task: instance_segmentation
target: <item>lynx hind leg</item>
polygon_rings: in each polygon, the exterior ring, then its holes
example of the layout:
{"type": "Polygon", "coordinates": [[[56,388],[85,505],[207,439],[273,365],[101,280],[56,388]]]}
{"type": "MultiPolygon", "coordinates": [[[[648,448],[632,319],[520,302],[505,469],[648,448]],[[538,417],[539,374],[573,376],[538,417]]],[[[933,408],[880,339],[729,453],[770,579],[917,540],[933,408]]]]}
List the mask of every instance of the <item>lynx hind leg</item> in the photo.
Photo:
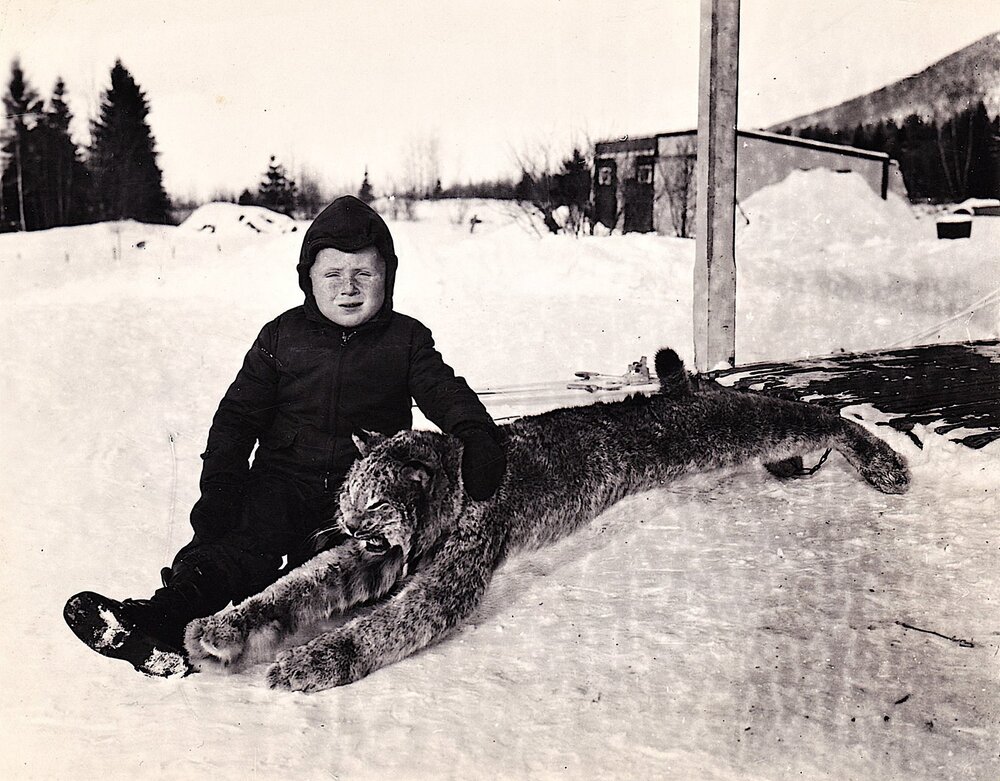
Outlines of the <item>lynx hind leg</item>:
{"type": "Polygon", "coordinates": [[[907,490],[910,480],[909,472],[904,458],[883,441],[852,421],[841,419],[842,429],[835,446],[857,470],[863,479],[881,492],[889,494],[900,494],[907,490]]]}

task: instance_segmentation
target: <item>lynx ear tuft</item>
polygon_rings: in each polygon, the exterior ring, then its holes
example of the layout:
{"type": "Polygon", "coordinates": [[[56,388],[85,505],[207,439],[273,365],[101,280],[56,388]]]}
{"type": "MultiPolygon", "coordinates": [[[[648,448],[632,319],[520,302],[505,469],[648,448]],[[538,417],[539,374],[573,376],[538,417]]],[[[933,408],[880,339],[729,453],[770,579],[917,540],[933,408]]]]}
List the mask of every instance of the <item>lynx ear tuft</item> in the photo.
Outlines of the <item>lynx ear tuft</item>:
{"type": "Polygon", "coordinates": [[[366,430],[362,429],[352,434],[352,439],[356,447],[362,456],[366,456],[377,444],[386,439],[385,435],[378,432],[366,430]]]}

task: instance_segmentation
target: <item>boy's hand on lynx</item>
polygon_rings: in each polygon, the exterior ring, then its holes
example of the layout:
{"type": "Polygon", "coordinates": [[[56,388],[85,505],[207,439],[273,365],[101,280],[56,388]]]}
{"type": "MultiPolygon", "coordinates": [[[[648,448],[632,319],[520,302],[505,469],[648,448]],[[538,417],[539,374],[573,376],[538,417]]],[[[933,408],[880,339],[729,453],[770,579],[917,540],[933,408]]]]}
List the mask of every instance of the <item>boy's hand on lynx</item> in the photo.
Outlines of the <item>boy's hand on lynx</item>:
{"type": "Polygon", "coordinates": [[[497,440],[495,431],[479,424],[455,431],[455,435],[463,442],[462,465],[462,476],[466,492],[473,500],[481,501],[492,497],[500,485],[506,469],[506,453],[497,440]]]}

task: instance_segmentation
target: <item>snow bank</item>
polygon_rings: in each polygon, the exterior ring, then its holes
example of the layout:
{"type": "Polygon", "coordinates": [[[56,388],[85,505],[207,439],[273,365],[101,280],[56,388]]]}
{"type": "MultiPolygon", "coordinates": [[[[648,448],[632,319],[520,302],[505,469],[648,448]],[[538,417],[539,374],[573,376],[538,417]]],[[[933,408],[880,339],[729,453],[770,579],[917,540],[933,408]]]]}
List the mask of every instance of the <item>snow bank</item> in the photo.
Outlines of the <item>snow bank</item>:
{"type": "Polygon", "coordinates": [[[988,216],[1000,216],[1000,199],[994,198],[969,198],[955,205],[951,210],[956,213],[963,212],[969,214],[988,216]]]}
{"type": "Polygon", "coordinates": [[[971,241],[938,241],[933,219],[916,220],[908,205],[891,193],[887,202],[878,197],[859,175],[819,170],[793,172],[787,179],[753,194],[743,206],[751,221],[739,231],[737,243],[737,355],[740,362],[823,355],[841,351],[860,351],[915,344],[995,338],[1000,334],[1000,306],[996,295],[1000,220],[978,220],[971,241]]]}
{"type": "Polygon", "coordinates": [[[241,205],[225,202],[214,202],[198,207],[179,227],[183,230],[225,235],[234,233],[239,234],[250,232],[261,234],[277,234],[293,232],[299,229],[294,219],[287,216],[262,207],[241,205]]]}
{"type": "Polygon", "coordinates": [[[821,168],[794,171],[784,180],[755,192],[740,204],[745,220],[737,218],[741,240],[758,242],[777,241],[783,244],[793,241],[799,246],[822,245],[830,242],[863,244],[914,233],[915,218],[907,202],[895,193],[889,193],[886,200],[881,199],[861,175],[855,172],[840,173],[821,168]]]}

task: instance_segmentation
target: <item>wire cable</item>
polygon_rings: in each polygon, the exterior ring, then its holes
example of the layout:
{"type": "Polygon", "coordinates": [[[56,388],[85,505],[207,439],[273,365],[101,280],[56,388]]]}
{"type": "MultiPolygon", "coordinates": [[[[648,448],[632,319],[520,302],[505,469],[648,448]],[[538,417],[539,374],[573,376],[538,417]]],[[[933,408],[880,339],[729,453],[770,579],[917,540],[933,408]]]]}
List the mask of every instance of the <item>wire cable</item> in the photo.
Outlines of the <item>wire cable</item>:
{"type": "Polygon", "coordinates": [[[974,314],[976,310],[994,303],[1000,303],[1000,286],[988,294],[975,302],[965,309],[930,327],[917,332],[904,339],[889,345],[889,348],[912,345],[917,340],[926,338],[939,332],[946,326],[965,317],[974,314]]]}

